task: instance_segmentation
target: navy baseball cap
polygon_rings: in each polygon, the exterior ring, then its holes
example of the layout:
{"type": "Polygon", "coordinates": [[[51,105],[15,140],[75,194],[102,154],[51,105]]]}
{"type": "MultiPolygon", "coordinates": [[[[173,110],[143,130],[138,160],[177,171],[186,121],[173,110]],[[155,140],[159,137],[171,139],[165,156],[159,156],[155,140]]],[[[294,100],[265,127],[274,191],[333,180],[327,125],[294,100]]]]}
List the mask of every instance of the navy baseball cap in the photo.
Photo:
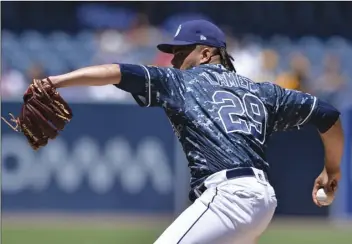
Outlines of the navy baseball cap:
{"type": "Polygon", "coordinates": [[[156,46],[161,51],[167,53],[172,53],[173,46],[199,45],[204,45],[218,48],[222,48],[222,47],[226,48],[226,42],[225,35],[221,29],[214,24],[206,20],[192,20],[183,23],[179,26],[172,41],[168,43],[163,43],[156,46]]]}

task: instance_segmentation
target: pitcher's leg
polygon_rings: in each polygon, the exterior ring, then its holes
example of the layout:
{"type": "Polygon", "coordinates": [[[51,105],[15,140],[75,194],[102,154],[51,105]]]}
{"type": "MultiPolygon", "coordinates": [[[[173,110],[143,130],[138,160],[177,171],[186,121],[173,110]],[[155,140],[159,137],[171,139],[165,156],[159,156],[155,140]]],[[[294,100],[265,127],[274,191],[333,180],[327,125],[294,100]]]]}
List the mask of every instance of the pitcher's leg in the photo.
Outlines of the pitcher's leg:
{"type": "Polygon", "coordinates": [[[261,189],[251,189],[250,184],[254,182],[254,186],[258,186],[255,180],[251,179],[248,181],[244,179],[243,186],[234,184],[229,184],[219,185],[217,189],[211,188],[206,190],[198,200],[182,213],[160,237],[154,244],[237,244],[241,243],[250,244],[255,243],[255,239],[264,231],[270,222],[276,207],[276,197],[268,198],[264,191],[259,187],[261,189]]]}
{"type": "Polygon", "coordinates": [[[230,220],[226,221],[226,218],[219,218],[219,216],[212,211],[212,204],[216,204],[217,191],[213,189],[205,192],[201,197],[203,201],[197,200],[179,216],[164,232],[157,240],[154,244],[214,244],[219,243],[219,238],[226,236],[229,233],[234,231],[230,220]]]}
{"type": "Polygon", "coordinates": [[[207,206],[196,200],[192,205],[187,208],[162,234],[156,241],[154,244],[175,244],[180,243],[184,237],[188,234],[190,229],[202,219],[208,210],[207,206]]]}

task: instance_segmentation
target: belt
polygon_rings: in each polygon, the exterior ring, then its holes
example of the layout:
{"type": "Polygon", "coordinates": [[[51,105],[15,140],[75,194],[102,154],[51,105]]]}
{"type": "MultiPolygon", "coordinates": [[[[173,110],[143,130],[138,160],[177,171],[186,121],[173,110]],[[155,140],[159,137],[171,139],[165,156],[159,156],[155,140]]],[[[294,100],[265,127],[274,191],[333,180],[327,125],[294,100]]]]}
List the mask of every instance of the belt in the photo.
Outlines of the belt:
{"type": "MultiPolygon", "coordinates": [[[[242,177],[251,176],[255,177],[256,175],[252,168],[236,168],[234,169],[226,170],[226,177],[228,180],[242,177]]],[[[189,197],[192,202],[196,200],[200,195],[204,193],[207,189],[204,184],[204,182],[198,186],[194,187],[191,191],[189,195],[189,197]]],[[[270,182],[268,176],[266,172],[264,172],[264,176],[266,181],[270,182]]],[[[260,174],[259,177],[261,176],[260,174]]],[[[264,180],[264,179],[260,179],[263,180],[264,180]]]]}

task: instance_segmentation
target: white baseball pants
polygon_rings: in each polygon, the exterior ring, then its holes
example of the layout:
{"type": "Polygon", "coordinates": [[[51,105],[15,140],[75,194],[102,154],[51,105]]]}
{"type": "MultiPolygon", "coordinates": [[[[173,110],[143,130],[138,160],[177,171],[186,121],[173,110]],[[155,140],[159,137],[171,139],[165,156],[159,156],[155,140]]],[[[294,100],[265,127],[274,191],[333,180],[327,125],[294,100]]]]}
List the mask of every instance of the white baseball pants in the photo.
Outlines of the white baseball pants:
{"type": "Polygon", "coordinates": [[[277,205],[277,201],[273,187],[264,179],[262,170],[253,169],[257,176],[236,178],[227,180],[225,170],[212,175],[206,179],[205,184],[207,190],[189,207],[167,228],[154,244],[255,244],[258,239],[268,226],[274,214],[277,205]]]}

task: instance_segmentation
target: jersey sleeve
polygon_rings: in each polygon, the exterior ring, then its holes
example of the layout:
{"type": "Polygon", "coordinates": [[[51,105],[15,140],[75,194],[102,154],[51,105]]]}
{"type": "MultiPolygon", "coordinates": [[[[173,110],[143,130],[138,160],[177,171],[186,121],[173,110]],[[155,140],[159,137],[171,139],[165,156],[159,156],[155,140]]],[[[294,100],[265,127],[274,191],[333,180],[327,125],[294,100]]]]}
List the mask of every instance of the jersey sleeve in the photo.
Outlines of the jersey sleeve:
{"type": "Polygon", "coordinates": [[[118,88],[131,93],[133,97],[139,105],[143,107],[158,106],[163,106],[167,103],[177,104],[183,102],[182,96],[184,88],[183,84],[184,76],[186,72],[172,68],[126,64],[120,64],[121,74],[121,80],[120,84],[116,85],[118,88]]]}
{"type": "Polygon", "coordinates": [[[273,131],[286,131],[292,129],[298,129],[302,127],[308,123],[313,113],[317,107],[317,103],[318,99],[314,96],[300,91],[282,88],[278,85],[274,85],[275,97],[276,100],[274,104],[274,114],[273,131]]]}

